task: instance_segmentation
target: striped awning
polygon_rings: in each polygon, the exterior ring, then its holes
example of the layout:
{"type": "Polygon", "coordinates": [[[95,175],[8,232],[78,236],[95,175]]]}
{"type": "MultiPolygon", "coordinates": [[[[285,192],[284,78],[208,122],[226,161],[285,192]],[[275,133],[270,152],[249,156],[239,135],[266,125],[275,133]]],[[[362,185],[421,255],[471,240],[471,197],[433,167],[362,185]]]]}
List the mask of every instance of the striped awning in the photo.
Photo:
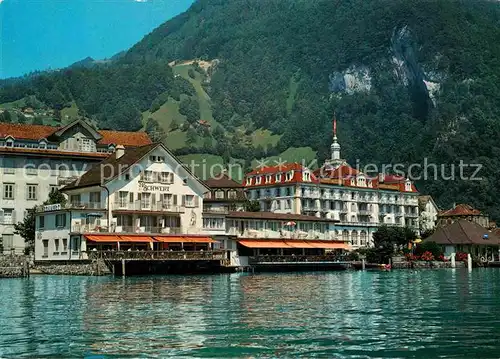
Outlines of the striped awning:
{"type": "Polygon", "coordinates": [[[323,240],[276,240],[268,239],[270,240],[254,239],[244,239],[237,241],[242,245],[249,248],[288,248],[307,249],[311,248],[322,249],[351,249],[347,243],[341,241],[323,240]]]}
{"type": "Polygon", "coordinates": [[[193,236],[154,236],[154,239],[159,242],[168,243],[216,243],[218,242],[214,240],[209,237],[193,236]]]}

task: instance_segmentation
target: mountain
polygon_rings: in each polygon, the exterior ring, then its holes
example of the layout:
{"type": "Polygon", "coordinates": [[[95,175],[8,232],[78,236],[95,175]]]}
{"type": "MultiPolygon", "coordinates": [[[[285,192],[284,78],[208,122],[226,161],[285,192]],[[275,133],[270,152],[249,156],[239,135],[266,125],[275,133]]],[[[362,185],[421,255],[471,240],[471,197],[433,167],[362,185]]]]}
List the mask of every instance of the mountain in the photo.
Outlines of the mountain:
{"type": "Polygon", "coordinates": [[[80,114],[92,118],[102,127],[147,131],[188,159],[199,159],[199,153],[214,161],[238,161],[247,167],[257,158],[283,155],[287,159],[318,156],[322,160],[328,155],[331,138],[331,117],[336,113],[343,154],[354,166],[359,158],[362,165],[400,164],[410,168],[420,190],[432,194],[439,205],[448,206],[455,202],[468,202],[491,213],[494,218],[499,218],[500,147],[497,143],[500,133],[500,41],[500,4],[494,1],[360,0],[266,0],[199,0],[186,12],[166,22],[114,61],[92,68],[71,68],[0,87],[0,103],[10,103],[31,96],[50,107],[77,108],[80,114]],[[462,164],[482,165],[477,178],[470,179],[476,167],[462,164]]]}

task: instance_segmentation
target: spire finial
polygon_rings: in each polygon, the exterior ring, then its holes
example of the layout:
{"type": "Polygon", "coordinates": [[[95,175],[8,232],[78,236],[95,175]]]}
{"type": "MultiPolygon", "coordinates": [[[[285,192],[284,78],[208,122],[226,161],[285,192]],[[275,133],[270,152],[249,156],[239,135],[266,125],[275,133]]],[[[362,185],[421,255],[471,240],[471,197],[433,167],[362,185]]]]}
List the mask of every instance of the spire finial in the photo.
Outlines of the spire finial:
{"type": "Polygon", "coordinates": [[[333,120],[333,136],[336,137],[337,127],[336,115],[334,111],[333,120]]]}

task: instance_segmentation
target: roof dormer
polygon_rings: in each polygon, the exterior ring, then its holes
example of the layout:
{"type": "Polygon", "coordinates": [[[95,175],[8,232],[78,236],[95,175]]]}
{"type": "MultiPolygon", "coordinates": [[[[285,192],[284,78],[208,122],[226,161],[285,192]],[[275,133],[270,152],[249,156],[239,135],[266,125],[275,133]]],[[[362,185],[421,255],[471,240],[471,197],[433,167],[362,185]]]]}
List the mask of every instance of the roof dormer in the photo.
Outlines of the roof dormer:
{"type": "Polygon", "coordinates": [[[6,135],[5,142],[5,146],[8,147],[14,147],[14,144],[15,140],[13,136],[9,135],[7,137],[6,135]]]}

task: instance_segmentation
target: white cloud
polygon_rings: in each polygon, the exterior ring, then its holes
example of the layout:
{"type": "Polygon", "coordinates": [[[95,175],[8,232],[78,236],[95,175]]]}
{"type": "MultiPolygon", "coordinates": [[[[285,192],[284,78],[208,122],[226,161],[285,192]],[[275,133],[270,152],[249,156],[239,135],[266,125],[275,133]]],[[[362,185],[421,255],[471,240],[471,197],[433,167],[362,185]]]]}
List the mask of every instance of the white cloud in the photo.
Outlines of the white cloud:
{"type": "MultiPolygon", "coordinates": [[[[147,0],[134,0],[135,2],[139,2],[144,3],[149,1],[147,0]]],[[[0,2],[2,1],[4,0],[0,0],[0,2]]]]}
{"type": "Polygon", "coordinates": [[[3,1],[5,0],[0,0],[0,5],[3,1]]]}

